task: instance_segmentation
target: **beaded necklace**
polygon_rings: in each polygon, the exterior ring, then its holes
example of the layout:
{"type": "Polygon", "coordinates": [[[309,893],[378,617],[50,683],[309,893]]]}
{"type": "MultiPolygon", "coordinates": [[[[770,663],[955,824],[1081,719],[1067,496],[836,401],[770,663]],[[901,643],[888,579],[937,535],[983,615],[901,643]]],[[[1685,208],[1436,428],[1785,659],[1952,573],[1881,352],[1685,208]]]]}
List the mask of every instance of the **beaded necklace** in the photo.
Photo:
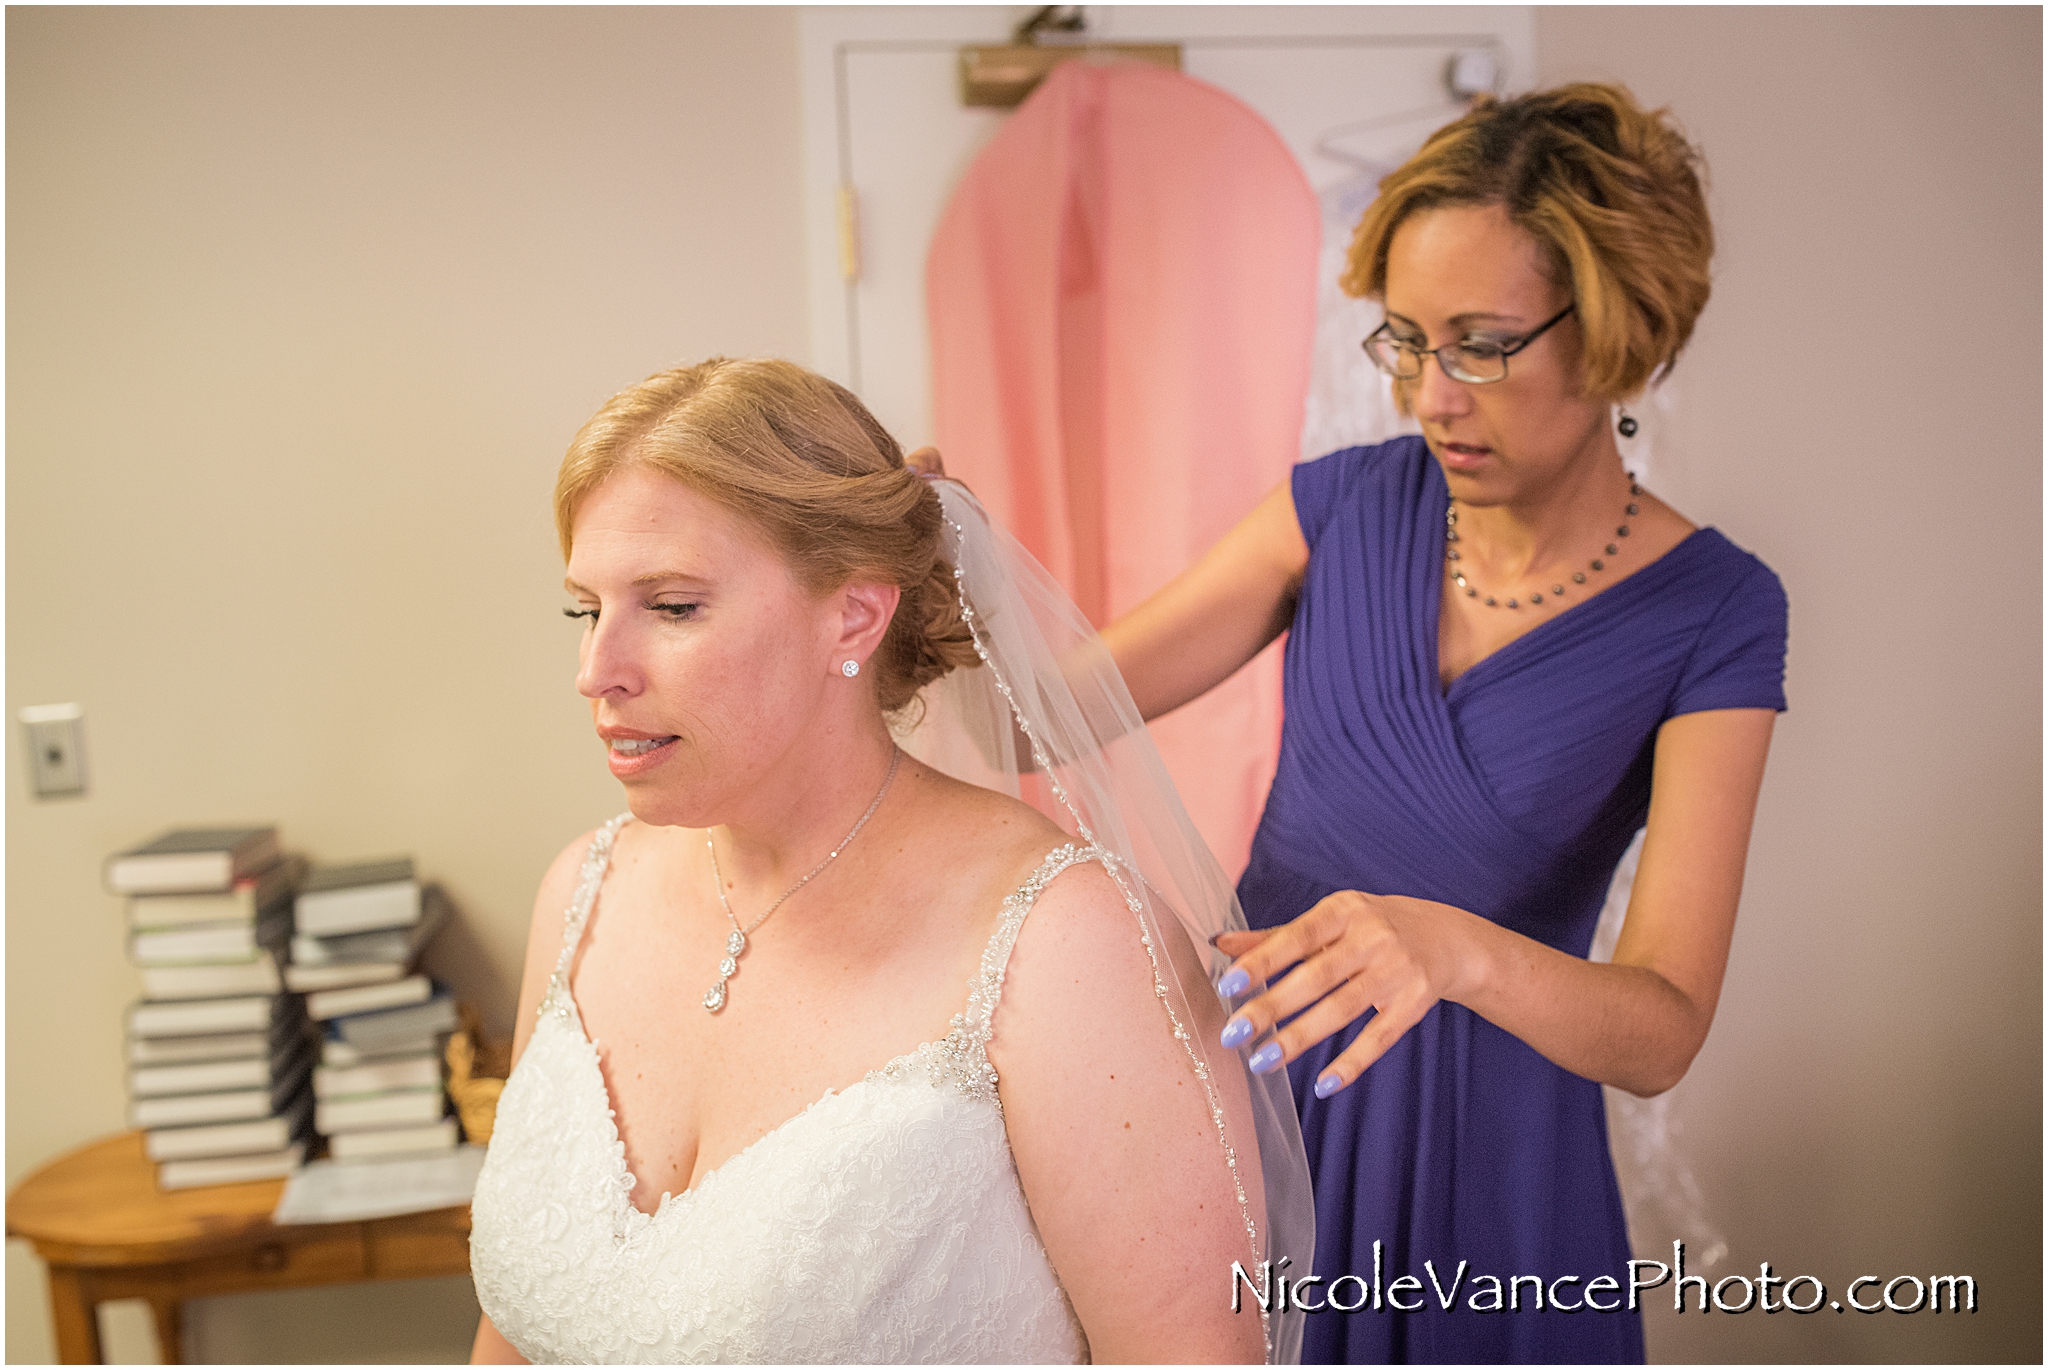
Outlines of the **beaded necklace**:
{"type": "MultiPolygon", "coordinates": [[[[1509,597],[1502,603],[1471,584],[1459,564],[1460,558],[1457,502],[1453,499],[1447,509],[1446,562],[1454,584],[1469,597],[1480,599],[1487,607],[1521,608],[1517,598],[1509,597]]],[[[1625,509],[1624,521],[1616,527],[1616,540],[1605,545],[1604,558],[1619,555],[1619,540],[1627,538],[1631,530],[1627,520],[1639,515],[1640,488],[1632,473],[1625,472],[1630,482],[1630,497],[1625,509]]],[[[1549,593],[1553,598],[1563,598],[1567,592],[1565,584],[1553,583],[1549,593]]],[[[1604,572],[1606,565],[1602,556],[1590,560],[1590,570],[1595,573],[1604,572]]],[[[1570,577],[1572,585],[1585,585],[1588,573],[1579,570],[1570,577]]],[[[1541,605],[1546,597],[1542,591],[1529,595],[1530,605],[1541,605]]]]}

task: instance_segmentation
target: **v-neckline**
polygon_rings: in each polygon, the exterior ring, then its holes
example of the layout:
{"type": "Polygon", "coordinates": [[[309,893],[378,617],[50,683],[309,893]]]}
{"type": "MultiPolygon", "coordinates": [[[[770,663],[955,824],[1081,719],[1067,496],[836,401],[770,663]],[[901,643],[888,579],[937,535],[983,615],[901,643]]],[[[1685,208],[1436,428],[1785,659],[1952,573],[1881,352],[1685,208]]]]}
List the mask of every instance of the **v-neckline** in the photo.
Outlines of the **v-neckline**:
{"type": "MultiPolygon", "coordinates": [[[[576,1036],[596,1076],[613,1142],[622,1143],[613,1154],[612,1177],[624,1207],[639,1220],[651,1221],[700,1194],[715,1177],[831,1100],[840,1099],[930,1051],[940,1050],[948,1038],[927,1039],[871,1069],[843,1087],[828,1087],[821,1096],[720,1162],[682,1191],[664,1191],[652,1213],[633,1203],[631,1178],[618,1125],[617,1107],[604,1074],[596,1043],[589,1035],[571,982],[576,948],[580,946],[610,866],[611,848],[607,843],[603,868],[598,871],[574,941],[565,948],[565,960],[551,986],[551,993],[562,995],[565,1020],[573,1021],[576,1036]]],[[[1024,882],[1003,901],[1005,912],[1012,897],[1036,884],[1040,886],[1070,866],[1087,860],[1092,850],[1067,841],[1044,855],[1024,882]]],[[[965,1015],[972,1010],[976,989],[970,983],[966,1007],[952,1019],[954,1029],[967,1025],[965,1015]]],[[[999,915],[996,931],[990,935],[990,947],[1003,935],[1004,917],[999,915]]]]}
{"type": "MultiPolygon", "coordinates": [[[[932,1039],[894,1057],[843,1087],[828,1087],[821,1096],[777,1124],[697,1178],[695,1183],[680,1191],[664,1191],[651,1213],[632,1201],[630,1175],[622,1144],[613,1154],[612,1176],[625,1208],[640,1220],[653,1221],[701,1194],[716,1177],[829,1102],[844,1097],[888,1071],[913,1059],[939,1039],[932,1039]]],[[[582,1021],[580,1007],[565,979],[561,987],[570,1011],[567,1017],[573,1024],[577,1041],[594,1072],[614,1142],[621,1142],[615,1101],[611,1095],[597,1047],[582,1021]]]]}
{"type": "MultiPolygon", "coordinates": [[[[1426,653],[1429,679],[1436,683],[1438,699],[1448,707],[1463,684],[1486,666],[1552,629],[1555,624],[1584,613],[1640,578],[1667,564],[1674,556],[1712,528],[1701,524],[1656,558],[1505,643],[1469,665],[1446,685],[1441,682],[1441,641],[1444,575],[1441,570],[1441,552],[1432,555],[1433,576],[1427,607],[1426,653]]],[[[1433,493],[1448,503],[1448,491],[1438,474],[1433,493]]]]}

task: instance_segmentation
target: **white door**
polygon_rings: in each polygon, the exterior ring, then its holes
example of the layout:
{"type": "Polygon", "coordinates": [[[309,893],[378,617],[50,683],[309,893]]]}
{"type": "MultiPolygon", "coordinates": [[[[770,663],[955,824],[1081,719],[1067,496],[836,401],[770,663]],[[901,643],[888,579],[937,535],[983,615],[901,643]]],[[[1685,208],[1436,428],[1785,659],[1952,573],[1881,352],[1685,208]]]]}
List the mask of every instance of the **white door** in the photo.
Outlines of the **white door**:
{"type": "MultiPolygon", "coordinates": [[[[908,449],[932,440],[930,371],[923,288],[924,259],[933,230],[958,178],[1006,117],[1004,112],[961,107],[955,73],[960,45],[1003,41],[1032,7],[807,9],[801,16],[813,366],[854,389],[908,449]],[[853,274],[843,274],[840,221],[843,186],[853,214],[853,274]]],[[[1182,44],[1183,71],[1234,94],[1267,119],[1295,154],[1317,192],[1338,192],[1369,163],[1396,163],[1431,130],[1458,113],[1445,84],[1446,65],[1461,51],[1483,50],[1496,57],[1505,90],[1526,88],[1535,70],[1533,11],[1528,7],[1258,7],[1104,6],[1084,10],[1092,38],[1182,44]]]]}

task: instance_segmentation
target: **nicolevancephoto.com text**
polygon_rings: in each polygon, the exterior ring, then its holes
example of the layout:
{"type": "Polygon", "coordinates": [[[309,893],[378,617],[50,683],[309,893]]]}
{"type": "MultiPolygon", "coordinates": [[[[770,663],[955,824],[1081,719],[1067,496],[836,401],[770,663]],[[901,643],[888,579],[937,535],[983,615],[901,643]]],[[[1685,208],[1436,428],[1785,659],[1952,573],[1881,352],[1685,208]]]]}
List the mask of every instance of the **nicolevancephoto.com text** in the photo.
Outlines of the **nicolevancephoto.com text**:
{"type": "Polygon", "coordinates": [[[1971,1275],[1939,1274],[1858,1275],[1833,1297],[1823,1279],[1811,1274],[1779,1275],[1763,1260],[1755,1277],[1731,1273],[1711,1281],[1704,1275],[1685,1273],[1685,1242],[1674,1241],[1672,1262],[1632,1259],[1621,1273],[1539,1275],[1479,1273],[1463,1258],[1440,1267],[1433,1258],[1422,1261],[1423,1274],[1386,1272],[1383,1241],[1374,1241],[1371,1274],[1289,1276],[1285,1271],[1292,1258],[1258,1262],[1255,1275],[1233,1261],[1230,1272],[1231,1311],[1240,1313],[1248,1301],[1261,1312],[1415,1313],[1628,1312],[1639,1310],[1644,1294],[1670,1285],[1675,1311],[1809,1314],[1827,1309],[1839,1313],[1977,1313],[1977,1282],[1971,1275]]]}

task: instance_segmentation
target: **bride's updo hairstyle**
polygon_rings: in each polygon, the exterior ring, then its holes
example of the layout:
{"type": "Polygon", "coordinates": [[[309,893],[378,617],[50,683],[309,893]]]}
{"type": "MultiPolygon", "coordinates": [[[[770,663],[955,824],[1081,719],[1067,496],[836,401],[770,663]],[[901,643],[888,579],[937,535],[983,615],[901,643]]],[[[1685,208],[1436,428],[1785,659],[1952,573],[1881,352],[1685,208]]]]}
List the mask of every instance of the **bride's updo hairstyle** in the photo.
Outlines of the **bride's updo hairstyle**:
{"type": "Polygon", "coordinates": [[[617,470],[639,466],[666,474],[746,519],[778,549],[801,586],[814,595],[827,594],[856,578],[897,585],[902,595],[882,644],[869,663],[884,712],[903,709],[923,686],[959,666],[979,665],[970,631],[962,620],[952,568],[940,555],[941,503],[929,483],[905,465],[901,448],[849,390],[787,361],[718,359],[663,371],[615,395],[577,432],[560,467],[554,498],[555,521],[565,560],[572,546],[574,517],[583,499],[617,470]]]}
{"type": "MultiPolygon", "coordinates": [[[[1496,204],[1542,248],[1550,277],[1570,290],[1584,336],[1584,386],[1592,394],[1618,400],[1634,394],[1675,362],[1709,296],[1713,234],[1700,183],[1701,159],[1663,111],[1645,112],[1624,87],[1578,82],[1500,102],[1484,98],[1469,114],[1435,132],[1417,153],[1385,179],[1355,232],[1341,284],[1350,294],[1383,300],[1389,246],[1397,228],[1411,214],[1440,207],[1496,204]]],[[[1405,386],[1395,387],[1405,413],[1405,386]]]]}

